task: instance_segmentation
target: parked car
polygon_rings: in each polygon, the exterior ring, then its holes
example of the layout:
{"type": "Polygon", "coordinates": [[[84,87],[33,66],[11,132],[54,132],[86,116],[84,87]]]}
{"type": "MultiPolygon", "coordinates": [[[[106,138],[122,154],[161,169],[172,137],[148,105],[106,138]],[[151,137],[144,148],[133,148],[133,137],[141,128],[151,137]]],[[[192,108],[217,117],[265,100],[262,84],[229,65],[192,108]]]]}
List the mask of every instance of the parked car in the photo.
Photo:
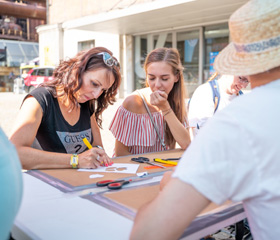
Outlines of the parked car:
{"type": "Polygon", "coordinates": [[[28,73],[26,78],[24,78],[25,90],[26,92],[30,92],[40,84],[47,81],[53,80],[53,76],[54,67],[50,66],[46,67],[36,67],[30,70],[28,73]]]}

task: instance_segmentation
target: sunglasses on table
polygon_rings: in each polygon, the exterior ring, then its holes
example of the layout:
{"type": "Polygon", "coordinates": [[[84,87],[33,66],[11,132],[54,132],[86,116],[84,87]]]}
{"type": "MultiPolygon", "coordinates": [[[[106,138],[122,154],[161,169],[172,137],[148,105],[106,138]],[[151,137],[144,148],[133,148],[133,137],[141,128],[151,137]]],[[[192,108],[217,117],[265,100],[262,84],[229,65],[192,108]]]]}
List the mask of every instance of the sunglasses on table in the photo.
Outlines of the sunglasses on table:
{"type": "Polygon", "coordinates": [[[105,52],[100,52],[102,53],[98,53],[97,55],[101,55],[103,56],[103,60],[106,65],[110,67],[113,67],[114,65],[118,67],[119,67],[119,65],[118,61],[115,60],[109,53],[105,52]]]}

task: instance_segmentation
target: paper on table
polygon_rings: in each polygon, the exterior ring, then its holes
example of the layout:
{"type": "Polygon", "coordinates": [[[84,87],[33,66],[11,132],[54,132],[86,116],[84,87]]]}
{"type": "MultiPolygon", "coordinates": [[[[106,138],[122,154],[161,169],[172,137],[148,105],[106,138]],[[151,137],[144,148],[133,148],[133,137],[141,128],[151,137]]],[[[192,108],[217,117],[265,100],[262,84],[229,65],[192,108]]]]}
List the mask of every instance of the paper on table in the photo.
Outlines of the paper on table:
{"type": "Polygon", "coordinates": [[[78,171],[93,172],[110,172],[119,173],[134,174],[137,172],[139,165],[140,164],[131,164],[119,163],[115,163],[108,167],[99,167],[96,169],[78,169],[78,171]]]}
{"type": "Polygon", "coordinates": [[[148,172],[142,172],[135,174],[140,177],[142,177],[148,175],[148,172]]]}
{"type": "Polygon", "coordinates": [[[104,175],[100,174],[93,174],[88,177],[90,178],[99,178],[104,177],[104,175]]]}

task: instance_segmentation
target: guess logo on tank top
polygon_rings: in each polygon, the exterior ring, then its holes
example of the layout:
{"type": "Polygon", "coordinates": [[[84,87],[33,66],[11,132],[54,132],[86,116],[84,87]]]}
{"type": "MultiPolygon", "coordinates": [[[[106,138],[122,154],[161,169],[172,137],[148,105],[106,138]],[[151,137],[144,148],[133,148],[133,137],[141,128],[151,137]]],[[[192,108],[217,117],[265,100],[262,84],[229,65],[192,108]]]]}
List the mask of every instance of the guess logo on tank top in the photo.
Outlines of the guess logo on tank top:
{"type": "Polygon", "coordinates": [[[83,140],[82,139],[86,137],[90,143],[91,141],[92,143],[91,133],[91,129],[89,129],[79,132],[64,132],[56,131],[57,134],[61,142],[65,148],[67,153],[80,153],[86,150],[87,148],[83,142],[83,140]]]}

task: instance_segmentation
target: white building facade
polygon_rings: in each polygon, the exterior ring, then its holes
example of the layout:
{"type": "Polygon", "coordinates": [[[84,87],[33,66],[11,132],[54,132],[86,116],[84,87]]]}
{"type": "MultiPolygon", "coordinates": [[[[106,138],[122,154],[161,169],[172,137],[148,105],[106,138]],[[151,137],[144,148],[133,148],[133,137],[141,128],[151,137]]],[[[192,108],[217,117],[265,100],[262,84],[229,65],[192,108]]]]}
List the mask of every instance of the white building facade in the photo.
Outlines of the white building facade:
{"type": "Polygon", "coordinates": [[[111,50],[120,61],[122,73],[122,83],[119,93],[119,97],[124,97],[136,89],[142,87],[145,80],[143,65],[147,53],[158,47],[173,47],[179,50],[184,68],[184,74],[186,86],[190,96],[196,87],[205,82],[214,71],[213,64],[215,57],[230,41],[228,26],[227,22],[230,16],[234,11],[247,2],[247,0],[137,0],[112,1],[106,0],[101,1],[95,0],[73,0],[70,7],[68,1],[60,0],[52,0],[52,5],[49,6],[49,24],[38,27],[37,31],[39,35],[39,52],[41,65],[57,65],[59,61],[73,56],[79,51],[93,47],[102,46],[111,50]]]}

